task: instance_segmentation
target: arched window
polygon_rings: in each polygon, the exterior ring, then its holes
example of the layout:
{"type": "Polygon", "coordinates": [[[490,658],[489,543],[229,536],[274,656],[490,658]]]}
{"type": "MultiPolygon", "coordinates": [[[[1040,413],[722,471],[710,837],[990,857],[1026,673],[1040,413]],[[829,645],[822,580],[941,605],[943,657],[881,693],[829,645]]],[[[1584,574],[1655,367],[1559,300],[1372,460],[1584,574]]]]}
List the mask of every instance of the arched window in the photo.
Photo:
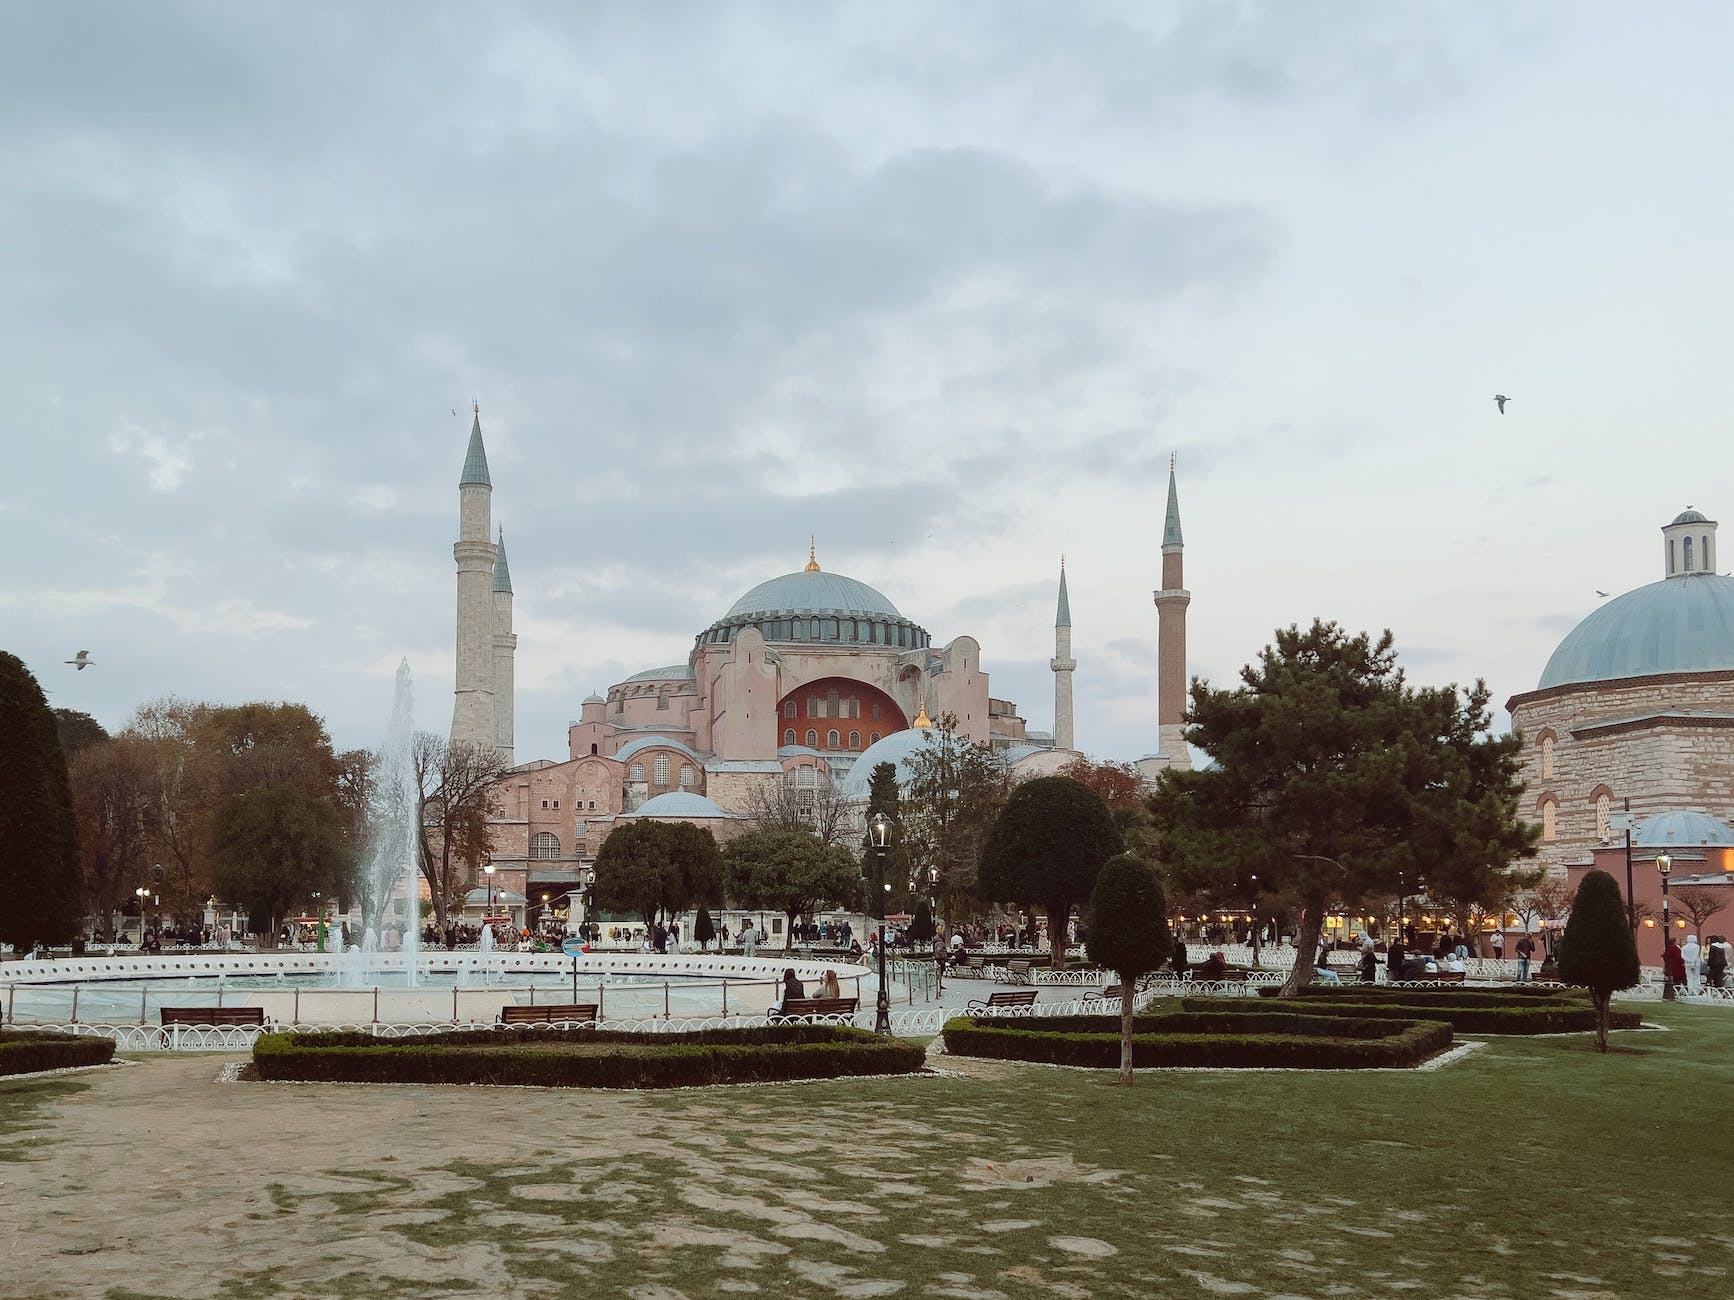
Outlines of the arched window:
{"type": "Polygon", "coordinates": [[[1671,537],[1668,541],[1668,572],[1670,576],[1676,571],[1675,556],[1675,545],[1674,541],[1671,537]]]}
{"type": "Polygon", "coordinates": [[[598,754],[598,748],[597,744],[593,743],[590,746],[590,754],[594,756],[598,754]]]}
{"type": "Polygon", "coordinates": [[[1693,570],[1693,539],[1688,535],[1683,541],[1683,571],[1690,574],[1693,570]]]}
{"type": "Polygon", "coordinates": [[[818,738],[816,730],[809,728],[806,733],[806,745],[810,748],[817,748],[818,738]]]}
{"type": "Polygon", "coordinates": [[[691,789],[695,783],[695,769],[689,764],[683,764],[681,769],[680,784],[683,789],[691,789]]]}
{"type": "Polygon", "coordinates": [[[1542,801],[1540,810],[1542,819],[1542,838],[1544,842],[1553,842],[1557,835],[1557,802],[1550,797],[1542,801]]]}
{"type": "Polygon", "coordinates": [[[794,728],[787,728],[783,734],[783,743],[786,745],[795,745],[797,742],[797,734],[794,728]]]}
{"type": "Polygon", "coordinates": [[[827,735],[827,747],[831,749],[837,749],[840,745],[840,739],[839,732],[835,729],[831,729],[827,735]]]}
{"type": "Polygon", "coordinates": [[[1555,737],[1550,733],[1543,733],[1540,744],[1540,775],[1543,780],[1553,779],[1554,774],[1555,752],[1555,737]]]}
{"type": "Polygon", "coordinates": [[[1611,838],[1611,796],[1604,792],[1597,795],[1595,803],[1596,834],[1597,838],[1605,841],[1611,838]]]}
{"type": "Polygon", "coordinates": [[[797,703],[791,699],[785,702],[784,711],[784,715],[786,719],[795,719],[797,716],[797,703]]]}
{"type": "Polygon", "coordinates": [[[870,743],[874,744],[878,743],[881,738],[881,734],[878,732],[873,732],[871,735],[870,743]]]}
{"type": "Polygon", "coordinates": [[[630,765],[628,777],[629,781],[634,782],[643,782],[645,778],[645,771],[642,763],[635,762],[630,765]]]}
{"type": "Polygon", "coordinates": [[[669,785],[670,763],[668,755],[664,754],[655,755],[653,768],[654,776],[654,784],[661,786],[669,785]]]}
{"type": "Polygon", "coordinates": [[[556,860],[560,854],[560,846],[558,838],[553,833],[538,833],[532,837],[530,848],[530,857],[534,860],[556,860]]]}
{"type": "Polygon", "coordinates": [[[849,734],[849,747],[852,751],[860,749],[860,731],[851,730],[849,734]]]}

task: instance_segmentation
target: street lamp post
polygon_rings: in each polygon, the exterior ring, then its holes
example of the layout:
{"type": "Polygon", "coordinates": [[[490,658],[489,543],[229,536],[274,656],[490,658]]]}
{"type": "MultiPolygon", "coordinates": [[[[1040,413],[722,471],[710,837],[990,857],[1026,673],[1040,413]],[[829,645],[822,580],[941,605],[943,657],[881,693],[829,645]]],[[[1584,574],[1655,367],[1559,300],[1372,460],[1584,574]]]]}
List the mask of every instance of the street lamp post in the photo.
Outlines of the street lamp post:
{"type": "Polygon", "coordinates": [[[483,870],[487,877],[488,885],[487,916],[483,924],[488,924],[487,918],[492,918],[494,910],[494,877],[496,870],[496,865],[490,862],[484,865],[483,870]]]}
{"type": "Polygon", "coordinates": [[[145,886],[139,886],[134,892],[139,901],[140,930],[139,943],[139,949],[141,953],[145,951],[147,919],[146,906],[151,890],[145,886]]]}
{"type": "Polygon", "coordinates": [[[1662,954],[1663,976],[1663,996],[1665,1000],[1675,1000],[1675,990],[1668,967],[1667,954],[1667,946],[1672,937],[1669,916],[1669,897],[1668,890],[1672,864],[1671,857],[1666,853],[1656,856],[1656,866],[1661,878],[1662,892],[1662,925],[1663,941],[1662,954]]]}
{"type": "Polygon", "coordinates": [[[869,845],[873,854],[875,867],[870,885],[872,895],[873,917],[878,923],[878,988],[876,1002],[875,1032],[890,1036],[890,1001],[886,975],[885,898],[888,885],[886,878],[886,859],[892,832],[892,821],[882,810],[875,813],[868,826],[869,845]]]}
{"type": "MultiPolygon", "coordinates": [[[[1630,813],[1630,800],[1628,796],[1623,802],[1624,842],[1629,927],[1635,939],[1638,926],[1635,905],[1632,846],[1632,821],[1630,813]]],[[[1664,872],[1664,891],[1666,883],[1666,876],[1664,872]]],[[[1666,937],[1664,934],[1664,955],[1666,937]]]]}
{"type": "Polygon", "coordinates": [[[1259,925],[1257,910],[1258,892],[1258,876],[1254,872],[1250,877],[1251,903],[1250,913],[1252,948],[1252,964],[1255,969],[1260,966],[1259,925]]]}

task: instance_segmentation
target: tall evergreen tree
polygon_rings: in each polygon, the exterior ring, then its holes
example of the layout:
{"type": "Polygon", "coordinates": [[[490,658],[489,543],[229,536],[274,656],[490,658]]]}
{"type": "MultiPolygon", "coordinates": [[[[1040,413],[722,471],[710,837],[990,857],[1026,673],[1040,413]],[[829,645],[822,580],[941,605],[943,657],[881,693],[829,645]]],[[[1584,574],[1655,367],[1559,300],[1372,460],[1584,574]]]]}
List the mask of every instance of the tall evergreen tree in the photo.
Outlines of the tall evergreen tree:
{"type": "Polygon", "coordinates": [[[62,752],[68,764],[81,750],[106,742],[110,738],[105,728],[87,713],[56,707],[53,711],[62,752]]]}
{"type": "Polygon", "coordinates": [[[1108,860],[1099,874],[1090,901],[1086,947],[1089,957],[1099,966],[1114,971],[1121,984],[1121,1066],[1117,1084],[1129,1086],[1132,1082],[1132,1047],[1136,980],[1159,967],[1172,953],[1165,896],[1155,872],[1135,854],[1125,853],[1108,860]]]}
{"type": "Polygon", "coordinates": [[[916,898],[928,896],[933,883],[921,872],[922,879],[916,880],[902,826],[902,800],[895,763],[881,761],[870,772],[865,818],[870,824],[875,814],[883,812],[893,825],[892,841],[886,853],[886,882],[891,886],[886,898],[888,912],[912,912],[916,898]]]}
{"type": "Polygon", "coordinates": [[[1641,971],[1635,943],[1617,881],[1607,871],[1591,870],[1579,883],[1558,955],[1560,978],[1567,984],[1589,989],[1597,1012],[1596,1046],[1599,1053],[1608,1051],[1607,1022],[1612,992],[1638,984],[1641,971]]]}
{"type": "Polygon", "coordinates": [[[36,942],[63,943],[78,934],[84,913],[75,815],[66,763],[58,738],[56,721],[36,680],[17,656],[0,651],[0,940],[21,949],[36,942]]]}

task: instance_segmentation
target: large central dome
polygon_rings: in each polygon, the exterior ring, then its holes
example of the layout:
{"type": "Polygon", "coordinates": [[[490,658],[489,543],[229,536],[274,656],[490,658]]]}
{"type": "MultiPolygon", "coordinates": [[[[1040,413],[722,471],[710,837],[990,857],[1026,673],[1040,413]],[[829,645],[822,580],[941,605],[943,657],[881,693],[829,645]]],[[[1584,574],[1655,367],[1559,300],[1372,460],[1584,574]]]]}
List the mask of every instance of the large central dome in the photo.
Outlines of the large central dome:
{"type": "Polygon", "coordinates": [[[723,618],[729,620],[767,615],[798,615],[829,614],[854,617],[900,617],[899,611],[884,595],[866,584],[845,576],[814,569],[789,573],[758,584],[736,601],[723,618]]]}
{"type": "Polygon", "coordinates": [[[1562,641],[1542,672],[1539,688],[1652,675],[1734,670],[1734,579],[1706,572],[1667,578],[1623,594],[1590,614],[1562,641]]]}

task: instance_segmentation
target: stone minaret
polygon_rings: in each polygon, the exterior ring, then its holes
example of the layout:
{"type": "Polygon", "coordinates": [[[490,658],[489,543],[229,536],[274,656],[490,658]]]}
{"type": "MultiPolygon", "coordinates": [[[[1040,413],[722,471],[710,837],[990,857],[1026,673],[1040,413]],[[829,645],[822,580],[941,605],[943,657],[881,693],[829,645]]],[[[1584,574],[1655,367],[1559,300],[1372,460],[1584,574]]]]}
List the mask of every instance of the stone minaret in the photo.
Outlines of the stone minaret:
{"type": "Polygon", "coordinates": [[[1182,539],[1174,461],[1172,457],[1162,544],[1162,587],[1153,594],[1159,620],[1158,665],[1158,693],[1159,755],[1170,767],[1190,769],[1189,751],[1185,743],[1183,718],[1187,705],[1186,639],[1185,623],[1190,594],[1184,587],[1182,539]]]}
{"type": "Polygon", "coordinates": [[[487,537],[491,521],[491,482],[476,408],[460,482],[460,536],[453,549],[457,573],[456,663],[454,711],[451,733],[452,742],[497,744],[494,692],[494,610],[493,577],[496,547],[487,537]]]}
{"type": "Polygon", "coordinates": [[[1055,628],[1055,653],[1049,664],[1055,675],[1053,742],[1055,750],[1073,750],[1074,744],[1072,675],[1077,665],[1071,654],[1071,621],[1064,561],[1062,556],[1055,628]]]}
{"type": "Polygon", "coordinates": [[[517,638],[513,630],[513,594],[502,530],[499,534],[493,571],[493,675],[495,742],[504,763],[510,767],[514,762],[515,653],[517,638]]]}

